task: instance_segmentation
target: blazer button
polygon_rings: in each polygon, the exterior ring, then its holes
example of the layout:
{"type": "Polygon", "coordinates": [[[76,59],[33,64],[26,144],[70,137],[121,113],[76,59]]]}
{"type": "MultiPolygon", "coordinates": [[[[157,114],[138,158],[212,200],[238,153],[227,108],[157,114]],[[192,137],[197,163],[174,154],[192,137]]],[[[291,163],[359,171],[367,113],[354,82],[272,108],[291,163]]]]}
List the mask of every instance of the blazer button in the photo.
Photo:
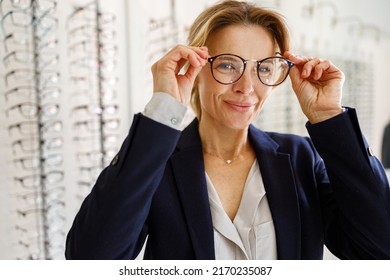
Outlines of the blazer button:
{"type": "Polygon", "coordinates": [[[118,165],[117,164],[119,161],[119,154],[118,154],[116,155],[115,156],[112,160],[111,163],[112,166],[118,165]]]}
{"type": "Polygon", "coordinates": [[[374,156],[374,153],[371,147],[369,147],[368,146],[367,151],[370,156],[374,156]]]}

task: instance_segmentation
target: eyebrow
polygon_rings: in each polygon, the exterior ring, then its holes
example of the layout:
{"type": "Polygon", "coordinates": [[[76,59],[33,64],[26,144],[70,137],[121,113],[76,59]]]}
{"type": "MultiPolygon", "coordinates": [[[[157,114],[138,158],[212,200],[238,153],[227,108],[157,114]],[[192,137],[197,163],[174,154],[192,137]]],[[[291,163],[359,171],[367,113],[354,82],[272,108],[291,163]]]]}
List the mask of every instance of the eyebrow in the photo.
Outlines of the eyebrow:
{"type": "MultiPolygon", "coordinates": [[[[231,56],[227,54],[224,54],[219,57],[217,58],[224,58],[224,60],[235,61],[238,59],[240,60],[239,57],[231,57],[231,56]]],[[[212,56],[209,58],[213,58],[214,61],[215,59],[215,57],[218,56],[217,54],[216,56],[212,56]]]]}

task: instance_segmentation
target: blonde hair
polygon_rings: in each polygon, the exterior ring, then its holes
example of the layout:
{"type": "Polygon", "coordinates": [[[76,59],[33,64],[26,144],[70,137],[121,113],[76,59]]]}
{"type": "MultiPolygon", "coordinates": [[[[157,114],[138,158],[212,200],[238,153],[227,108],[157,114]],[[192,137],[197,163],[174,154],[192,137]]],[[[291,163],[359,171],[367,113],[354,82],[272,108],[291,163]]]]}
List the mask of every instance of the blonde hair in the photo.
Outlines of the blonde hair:
{"type": "MultiPolygon", "coordinates": [[[[283,53],[289,49],[289,34],[287,26],[283,17],[278,13],[271,10],[258,7],[255,4],[243,1],[227,0],[229,1],[223,1],[209,7],[198,16],[190,28],[188,38],[188,45],[193,46],[200,47],[205,45],[207,40],[212,33],[225,27],[233,25],[255,25],[263,28],[274,38],[274,42],[276,47],[275,52],[283,53]]],[[[196,115],[200,119],[201,115],[201,111],[199,94],[197,86],[195,84],[192,90],[191,104],[196,115]]]]}

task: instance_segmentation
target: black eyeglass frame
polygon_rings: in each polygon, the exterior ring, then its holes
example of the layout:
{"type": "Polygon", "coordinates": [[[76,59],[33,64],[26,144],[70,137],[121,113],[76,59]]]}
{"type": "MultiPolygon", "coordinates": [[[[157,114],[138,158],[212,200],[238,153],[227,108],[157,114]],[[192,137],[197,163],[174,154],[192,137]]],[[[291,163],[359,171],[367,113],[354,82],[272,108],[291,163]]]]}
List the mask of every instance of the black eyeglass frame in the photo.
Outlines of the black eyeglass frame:
{"type": "Polygon", "coordinates": [[[219,83],[224,85],[228,85],[233,84],[240,80],[244,73],[246,68],[247,62],[251,61],[256,62],[257,68],[257,70],[258,70],[261,64],[265,61],[269,59],[277,58],[278,59],[282,59],[286,61],[288,66],[288,70],[285,77],[279,82],[280,83],[270,85],[262,81],[261,77],[259,75],[259,71],[257,71],[256,71],[259,79],[261,83],[267,86],[275,86],[279,85],[285,81],[291,69],[295,64],[293,62],[282,56],[277,56],[277,55],[265,58],[261,60],[249,59],[245,59],[237,55],[228,53],[225,53],[210,57],[206,60],[209,62],[212,75],[215,81],[219,83]],[[234,81],[228,82],[229,83],[224,83],[218,80],[217,79],[214,74],[213,67],[213,63],[215,59],[221,56],[227,56],[227,55],[236,57],[240,59],[243,63],[244,67],[242,72],[240,76],[234,81]]]}

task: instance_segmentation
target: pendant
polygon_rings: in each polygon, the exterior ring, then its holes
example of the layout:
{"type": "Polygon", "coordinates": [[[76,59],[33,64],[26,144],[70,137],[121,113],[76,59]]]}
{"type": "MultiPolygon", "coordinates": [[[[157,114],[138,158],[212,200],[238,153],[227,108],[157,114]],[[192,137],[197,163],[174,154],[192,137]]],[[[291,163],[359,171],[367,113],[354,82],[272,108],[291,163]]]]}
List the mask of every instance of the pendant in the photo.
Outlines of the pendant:
{"type": "Polygon", "coordinates": [[[232,160],[226,160],[227,165],[228,164],[231,164],[232,162],[232,160]]]}

